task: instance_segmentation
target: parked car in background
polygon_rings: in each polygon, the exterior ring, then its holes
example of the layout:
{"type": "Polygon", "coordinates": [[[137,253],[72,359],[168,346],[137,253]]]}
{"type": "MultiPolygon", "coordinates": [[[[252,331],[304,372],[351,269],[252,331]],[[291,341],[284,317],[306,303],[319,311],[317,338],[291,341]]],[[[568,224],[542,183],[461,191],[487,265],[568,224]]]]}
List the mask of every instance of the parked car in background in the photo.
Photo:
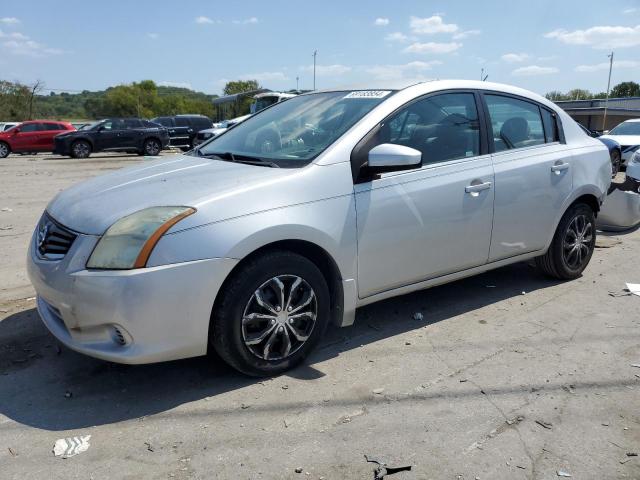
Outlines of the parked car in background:
{"type": "Polygon", "coordinates": [[[205,141],[215,137],[226,131],[230,128],[242,122],[252,116],[252,114],[245,115],[221,122],[215,127],[199,131],[196,136],[194,140],[194,146],[200,145],[205,141]]]}
{"type": "Polygon", "coordinates": [[[170,137],[170,146],[178,147],[185,151],[190,150],[194,145],[194,140],[199,131],[212,128],[212,122],[210,118],[202,115],[178,115],[172,116],[157,117],[150,120],[162,126],[168,130],[170,137]]]}
{"type": "Polygon", "coordinates": [[[137,118],[111,118],[98,121],[84,127],[79,130],[59,135],[55,138],[54,153],[71,156],[75,158],[87,158],[92,153],[104,151],[120,151],[154,156],[159,154],[162,149],[167,147],[169,143],[169,134],[166,129],[150,121],[137,118]]]}
{"type": "Polygon", "coordinates": [[[622,149],[619,143],[611,138],[603,137],[596,132],[591,131],[582,125],[583,124],[578,123],[581,129],[588,135],[601,141],[608,148],[612,166],[612,178],[616,176],[619,172],[621,168],[622,162],[622,149]]]}
{"type": "Polygon", "coordinates": [[[253,97],[255,101],[251,104],[250,108],[250,112],[254,114],[274,104],[287,100],[287,99],[295,97],[297,94],[279,92],[275,92],[266,92],[258,94],[253,97]]]}
{"type": "Polygon", "coordinates": [[[71,123],[45,120],[35,120],[23,122],[11,128],[0,133],[0,158],[5,158],[11,153],[26,153],[51,152],[54,147],[54,137],[63,132],[71,132],[75,130],[71,123]]]}
{"type": "Polygon", "coordinates": [[[584,134],[565,112],[547,99],[519,88],[480,81],[430,81],[400,89],[323,91],[300,95],[262,111],[185,155],[149,162],[80,183],[58,194],[48,205],[36,227],[29,248],[28,273],[36,291],[38,312],[51,333],[71,349],[110,361],[136,364],[205,355],[209,348],[234,367],[249,375],[274,375],[298,365],[318,343],[330,322],[343,326],[352,325],[357,307],[530,259],[548,276],[565,280],[578,278],[590,261],[596,241],[595,219],[611,181],[611,165],[606,146],[584,134]]]}
{"type": "Polygon", "coordinates": [[[0,122],[0,132],[7,130],[8,130],[13,127],[19,125],[20,122],[0,122]]]}
{"type": "Polygon", "coordinates": [[[622,162],[621,165],[626,166],[631,157],[640,147],[640,119],[630,119],[621,123],[607,133],[606,135],[602,135],[599,139],[610,139],[616,141],[621,147],[622,162]]]}

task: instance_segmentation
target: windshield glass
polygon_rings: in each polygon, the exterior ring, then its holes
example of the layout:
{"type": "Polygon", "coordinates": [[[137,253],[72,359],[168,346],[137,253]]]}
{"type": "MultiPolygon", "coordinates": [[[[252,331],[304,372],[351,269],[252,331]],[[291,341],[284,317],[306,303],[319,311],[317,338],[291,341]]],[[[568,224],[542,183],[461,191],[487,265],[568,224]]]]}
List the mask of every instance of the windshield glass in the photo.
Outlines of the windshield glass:
{"type": "Polygon", "coordinates": [[[267,97],[263,97],[256,99],[255,106],[255,111],[256,113],[260,111],[273,104],[277,103],[278,99],[278,97],[274,96],[265,96],[267,97]]]}
{"type": "Polygon", "coordinates": [[[608,133],[611,135],[640,135],[640,122],[625,122],[620,124],[613,129],[608,133]]]}
{"type": "Polygon", "coordinates": [[[100,124],[103,123],[103,120],[102,120],[87,124],[81,127],[79,130],[90,130],[94,128],[100,124]]]}
{"type": "Polygon", "coordinates": [[[238,156],[242,155],[255,157],[272,162],[282,167],[297,167],[307,164],[334,142],[361,118],[388,97],[391,91],[345,91],[311,94],[294,97],[285,102],[281,102],[248,119],[202,146],[198,151],[198,155],[232,154],[238,156]]]}

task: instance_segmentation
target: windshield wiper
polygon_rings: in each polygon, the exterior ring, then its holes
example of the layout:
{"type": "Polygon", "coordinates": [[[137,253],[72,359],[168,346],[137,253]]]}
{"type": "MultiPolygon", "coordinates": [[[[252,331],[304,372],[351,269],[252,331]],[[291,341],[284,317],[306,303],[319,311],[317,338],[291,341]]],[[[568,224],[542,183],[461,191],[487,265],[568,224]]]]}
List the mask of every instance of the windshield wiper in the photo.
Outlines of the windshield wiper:
{"type": "Polygon", "coordinates": [[[274,168],[280,168],[280,166],[275,163],[262,158],[239,154],[235,154],[231,152],[215,153],[209,153],[205,154],[198,150],[198,154],[206,158],[215,157],[227,161],[246,164],[264,166],[268,166],[274,168]]]}

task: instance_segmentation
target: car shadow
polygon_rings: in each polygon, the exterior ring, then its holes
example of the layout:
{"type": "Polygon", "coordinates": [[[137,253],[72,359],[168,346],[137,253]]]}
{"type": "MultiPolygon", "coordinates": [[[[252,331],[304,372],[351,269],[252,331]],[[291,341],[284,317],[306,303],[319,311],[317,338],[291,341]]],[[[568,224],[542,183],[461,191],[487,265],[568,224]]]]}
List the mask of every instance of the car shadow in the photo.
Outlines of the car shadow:
{"type": "MultiPolygon", "coordinates": [[[[244,376],[231,369],[213,354],[204,357],[149,365],[131,366],[115,364],[80,355],[58,344],[41,323],[34,308],[10,315],[0,322],[0,413],[18,423],[48,430],[68,430],[129,420],[166,411],[182,404],[244,388],[262,380],[244,376]]],[[[529,264],[521,263],[452,283],[376,303],[358,310],[355,325],[347,328],[330,328],[320,346],[303,365],[285,375],[311,381],[324,375],[317,367],[324,361],[352,349],[446,320],[522,294],[549,287],[557,283],[536,273],[529,264]]]]}

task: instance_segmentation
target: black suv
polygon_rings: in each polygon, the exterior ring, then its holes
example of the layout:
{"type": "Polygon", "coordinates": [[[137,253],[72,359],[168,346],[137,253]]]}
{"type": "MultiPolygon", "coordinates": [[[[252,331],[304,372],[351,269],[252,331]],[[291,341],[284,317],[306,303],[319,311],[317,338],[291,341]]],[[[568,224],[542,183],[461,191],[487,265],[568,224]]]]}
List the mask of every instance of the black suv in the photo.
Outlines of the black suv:
{"type": "Polygon", "coordinates": [[[194,145],[194,139],[199,131],[212,128],[213,125],[211,119],[202,115],[184,115],[168,116],[158,117],[150,120],[168,129],[170,137],[170,146],[180,147],[184,151],[190,150],[194,145]]]}
{"type": "Polygon", "coordinates": [[[123,151],[129,153],[136,153],[140,155],[158,155],[162,149],[167,147],[169,143],[169,135],[166,129],[150,121],[137,118],[110,118],[89,124],[76,131],[65,134],[57,135],[54,140],[54,153],[62,155],[69,155],[75,158],[87,158],[92,152],[109,151],[123,151]]]}

